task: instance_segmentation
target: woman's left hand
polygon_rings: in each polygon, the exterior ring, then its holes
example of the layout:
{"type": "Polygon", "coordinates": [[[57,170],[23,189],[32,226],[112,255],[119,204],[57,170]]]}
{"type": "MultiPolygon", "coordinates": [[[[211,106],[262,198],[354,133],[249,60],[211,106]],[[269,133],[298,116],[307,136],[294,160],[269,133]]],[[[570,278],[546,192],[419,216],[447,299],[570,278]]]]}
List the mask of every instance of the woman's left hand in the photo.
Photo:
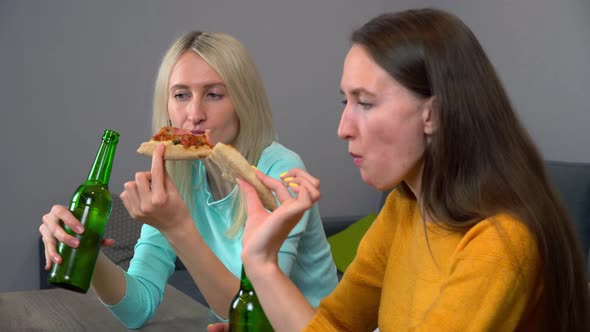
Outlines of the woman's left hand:
{"type": "Polygon", "coordinates": [[[179,227],[182,221],[190,218],[187,206],[182,199],[174,183],[167,173],[164,157],[165,145],[160,143],[155,150],[152,157],[152,164],[150,172],[139,172],[135,174],[135,181],[129,181],[124,184],[124,192],[120,195],[126,208],[132,217],[156,228],[163,232],[170,231],[175,227],[179,227]]]}

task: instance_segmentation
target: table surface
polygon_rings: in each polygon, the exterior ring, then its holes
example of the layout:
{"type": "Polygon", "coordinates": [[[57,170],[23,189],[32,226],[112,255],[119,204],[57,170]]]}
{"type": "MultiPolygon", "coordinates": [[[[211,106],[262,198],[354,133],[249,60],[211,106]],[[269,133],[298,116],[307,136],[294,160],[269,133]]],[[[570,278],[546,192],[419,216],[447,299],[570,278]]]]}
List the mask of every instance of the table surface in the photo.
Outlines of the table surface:
{"type": "MultiPolygon", "coordinates": [[[[0,293],[0,331],[127,331],[124,325],[118,321],[91,290],[86,294],[81,294],[61,289],[49,289],[47,290],[38,290],[0,293]]],[[[173,287],[167,284],[164,297],[154,316],[140,331],[205,331],[208,321],[209,309],[173,287]]]]}

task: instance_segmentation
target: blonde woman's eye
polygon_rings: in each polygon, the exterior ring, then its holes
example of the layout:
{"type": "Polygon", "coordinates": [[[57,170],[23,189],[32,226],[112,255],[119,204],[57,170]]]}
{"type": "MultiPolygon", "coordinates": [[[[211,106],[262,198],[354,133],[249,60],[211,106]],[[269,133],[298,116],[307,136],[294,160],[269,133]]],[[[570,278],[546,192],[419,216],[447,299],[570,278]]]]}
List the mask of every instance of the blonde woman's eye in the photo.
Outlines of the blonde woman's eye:
{"type": "Polygon", "coordinates": [[[177,100],[181,100],[179,101],[185,100],[189,98],[189,94],[185,93],[176,93],[175,92],[174,97],[177,100]]]}
{"type": "Polygon", "coordinates": [[[208,99],[215,100],[219,100],[223,98],[223,96],[222,94],[214,93],[211,92],[207,94],[208,99]]]}

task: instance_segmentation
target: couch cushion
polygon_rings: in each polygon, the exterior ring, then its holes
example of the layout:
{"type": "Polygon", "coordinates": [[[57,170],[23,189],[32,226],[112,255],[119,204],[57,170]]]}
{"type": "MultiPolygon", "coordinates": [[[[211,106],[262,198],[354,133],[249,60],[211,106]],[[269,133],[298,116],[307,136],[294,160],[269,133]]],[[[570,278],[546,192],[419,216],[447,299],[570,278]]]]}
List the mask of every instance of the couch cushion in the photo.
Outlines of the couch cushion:
{"type": "MultiPolygon", "coordinates": [[[[555,161],[546,161],[545,164],[549,179],[562,200],[572,219],[584,254],[587,260],[590,247],[590,163],[582,163],[555,161]]],[[[588,264],[588,270],[590,274],[590,264],[588,264]]]]}
{"type": "Polygon", "coordinates": [[[343,230],[327,238],[330,245],[335,264],[339,272],[343,273],[355,257],[359,243],[367,230],[373,222],[376,217],[376,213],[372,213],[358,220],[343,230]]]}

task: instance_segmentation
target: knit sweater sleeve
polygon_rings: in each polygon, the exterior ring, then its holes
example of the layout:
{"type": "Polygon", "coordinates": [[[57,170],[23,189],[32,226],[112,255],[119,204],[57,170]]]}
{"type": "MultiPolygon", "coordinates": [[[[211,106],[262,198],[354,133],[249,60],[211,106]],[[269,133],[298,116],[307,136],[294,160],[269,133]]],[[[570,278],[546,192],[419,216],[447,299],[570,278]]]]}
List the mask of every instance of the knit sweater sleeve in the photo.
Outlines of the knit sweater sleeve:
{"type": "Polygon", "coordinates": [[[468,231],[458,244],[445,273],[444,281],[441,285],[439,294],[424,315],[410,331],[478,331],[509,331],[534,328],[534,319],[542,290],[542,279],[539,273],[541,264],[534,238],[525,225],[512,217],[505,215],[498,215],[480,222],[468,231]]]}

